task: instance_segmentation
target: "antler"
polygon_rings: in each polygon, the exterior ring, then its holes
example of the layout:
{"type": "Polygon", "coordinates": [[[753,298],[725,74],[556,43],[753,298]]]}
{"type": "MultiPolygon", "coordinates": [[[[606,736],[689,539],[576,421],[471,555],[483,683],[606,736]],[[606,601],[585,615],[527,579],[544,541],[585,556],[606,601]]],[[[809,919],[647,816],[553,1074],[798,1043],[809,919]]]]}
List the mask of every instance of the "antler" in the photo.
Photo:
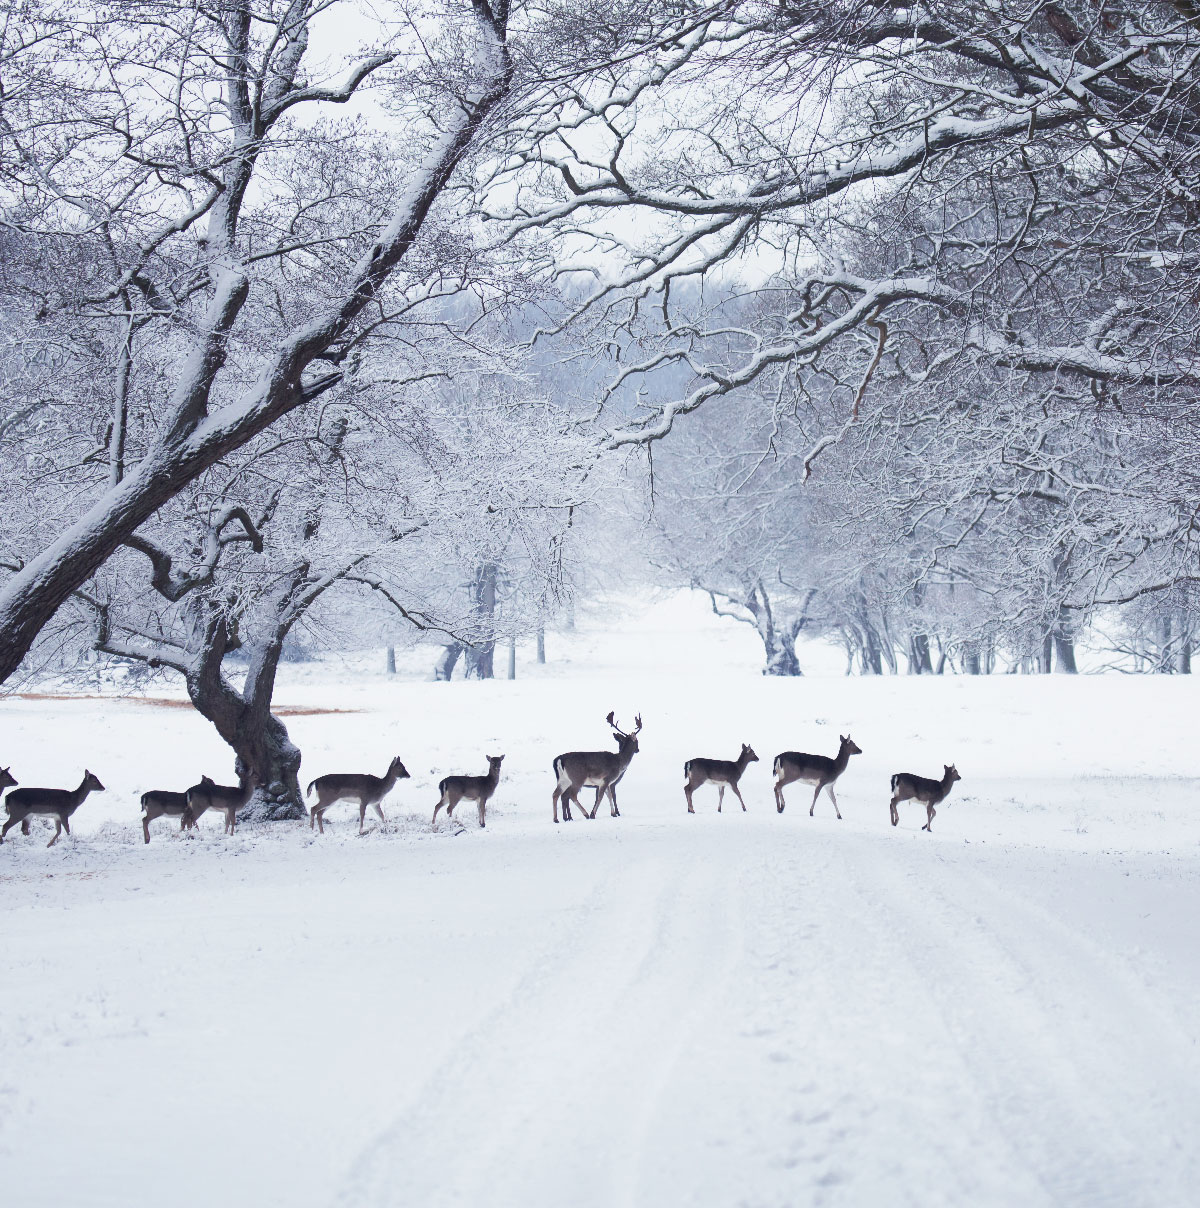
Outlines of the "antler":
{"type": "Polygon", "coordinates": [[[622,731],[614,719],[615,711],[610,711],[606,719],[608,723],[619,736],[624,737],[628,737],[641,731],[642,725],[642,720],[640,714],[635,716],[635,729],[629,733],[622,731]]]}

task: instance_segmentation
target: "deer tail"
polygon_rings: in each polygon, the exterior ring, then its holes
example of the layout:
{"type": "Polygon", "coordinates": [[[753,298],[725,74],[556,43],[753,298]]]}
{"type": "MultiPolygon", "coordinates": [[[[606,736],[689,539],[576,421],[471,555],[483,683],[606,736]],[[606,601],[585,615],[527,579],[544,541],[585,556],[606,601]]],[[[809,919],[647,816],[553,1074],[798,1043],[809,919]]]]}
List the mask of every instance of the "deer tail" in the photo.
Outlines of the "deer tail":
{"type": "Polygon", "coordinates": [[[316,784],[318,780],[314,780],[314,781],[310,783],[306,791],[306,796],[311,795],[316,784]]]}
{"type": "Polygon", "coordinates": [[[893,774],[890,781],[891,789],[893,793],[896,791],[898,783],[900,779],[900,774],[893,774]]]}
{"type": "Polygon", "coordinates": [[[781,769],[781,756],[777,755],[773,762],[772,774],[777,777],[780,773],[781,769]]]}

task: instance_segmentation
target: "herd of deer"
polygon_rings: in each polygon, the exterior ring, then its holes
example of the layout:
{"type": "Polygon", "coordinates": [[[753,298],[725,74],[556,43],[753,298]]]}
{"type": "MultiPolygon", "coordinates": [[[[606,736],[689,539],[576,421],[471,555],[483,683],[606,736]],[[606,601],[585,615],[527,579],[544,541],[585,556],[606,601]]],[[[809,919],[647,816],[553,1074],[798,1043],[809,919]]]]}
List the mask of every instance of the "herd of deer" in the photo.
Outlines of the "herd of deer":
{"type": "MultiPolygon", "coordinates": [[[[637,736],[643,725],[639,714],[632,732],[621,731],[611,711],[606,719],[617,739],[617,751],[578,751],[561,754],[552,762],[557,781],[552,797],[554,822],[558,824],[560,801],[563,821],[572,821],[572,801],[583,816],[594,819],[602,799],[607,795],[612,817],[620,817],[615,790],[639,749],[637,736]],[[596,789],[596,799],[589,813],[577,794],[585,787],[596,789]]],[[[208,809],[224,814],[226,833],[234,834],[238,812],[250,801],[256,783],[252,774],[244,774],[236,787],[219,785],[206,776],[185,792],[150,790],[141,796],[144,842],[150,843],[149,823],[161,817],[179,818],[181,831],[193,827],[208,809]]],[[[11,828],[19,824],[24,835],[30,834],[29,819],[35,816],[54,818],[57,828],[48,846],[54,846],[63,830],[70,836],[69,820],[92,791],[105,791],[99,779],[88,770],[76,790],[19,787],[8,769],[0,769],[0,790],[12,788],[3,802],[8,816],[0,833],[0,844],[11,828]]],[[[307,795],[317,794],[310,810],[310,830],[315,825],[323,833],[323,815],[330,806],[343,801],[359,805],[359,834],[363,832],[368,807],[385,823],[381,802],[399,780],[410,777],[399,757],[393,759],[383,777],[357,773],[324,775],[309,783],[307,795]]],[[[791,751],[777,755],[773,765],[776,811],[785,810],[784,787],[797,781],[814,786],[810,817],[822,790],[827,791],[839,820],[841,816],[833,786],[860,749],[848,735],[840,737],[840,749],[834,758],[791,751]]],[[[751,747],[744,743],[738,759],[731,761],[695,757],[684,764],[684,789],[688,812],[694,814],[693,792],[708,782],[718,787],[718,813],[722,808],[725,789],[730,788],[746,811],[738,785],[748,766],[759,759],[751,747]]],[[[448,818],[461,800],[476,802],[479,826],[486,826],[486,806],[498,786],[503,755],[488,757],[489,769],[485,775],[451,775],[441,780],[432,824],[444,805],[448,818]]],[[[898,804],[911,799],[927,806],[927,832],[940,804],[961,777],[953,765],[945,765],[941,781],[902,772],[891,777],[891,825],[899,825],[898,804]]]]}

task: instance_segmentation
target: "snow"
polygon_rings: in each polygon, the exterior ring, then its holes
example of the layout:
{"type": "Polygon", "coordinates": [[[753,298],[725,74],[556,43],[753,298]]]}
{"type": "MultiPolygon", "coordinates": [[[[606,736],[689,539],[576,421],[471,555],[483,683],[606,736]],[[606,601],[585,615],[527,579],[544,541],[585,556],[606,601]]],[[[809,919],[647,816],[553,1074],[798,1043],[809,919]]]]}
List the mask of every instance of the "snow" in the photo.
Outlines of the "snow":
{"type": "Polygon", "coordinates": [[[332,807],[323,838],[303,824],[244,829],[228,840],[211,814],[192,839],[160,820],[143,846],[136,800],[142,790],[232,774],[226,749],[189,710],[117,699],[0,700],[0,758],[24,784],[75,785],[86,763],[108,786],[79,809],[70,839],[47,851],[48,825],[0,847],[0,893],[6,916],[0,1033],[0,1185],[11,1205],[755,1205],[1180,1205],[1193,1203],[1200,1167],[1200,820],[1192,677],[842,678],[836,651],[810,648],[805,679],[775,682],[758,676],[754,636],[685,597],[547,638],[551,665],[514,682],[432,684],[328,662],[289,668],[281,703],[359,711],[289,716],[308,780],[326,771],[382,770],[399,753],[412,773],[384,803],[389,822],[359,839],[352,806],[332,807]],[[623,818],[551,824],[552,757],[566,748],[611,746],[602,717],[612,708],[622,724],[643,713],[642,749],[618,791],[623,818]],[[780,749],[833,752],[846,731],[863,747],[838,786],[844,822],[796,784],[781,817],[771,806],[770,761],[780,749]],[[439,777],[507,755],[486,828],[429,823],[439,777]],[[742,780],[749,813],[704,787],[686,815],[681,764],[696,754],[733,758],[744,739],[761,755],[742,780]],[[900,770],[932,775],[953,760],[963,775],[926,835],[915,803],[888,825],[888,775],[900,770]]]}

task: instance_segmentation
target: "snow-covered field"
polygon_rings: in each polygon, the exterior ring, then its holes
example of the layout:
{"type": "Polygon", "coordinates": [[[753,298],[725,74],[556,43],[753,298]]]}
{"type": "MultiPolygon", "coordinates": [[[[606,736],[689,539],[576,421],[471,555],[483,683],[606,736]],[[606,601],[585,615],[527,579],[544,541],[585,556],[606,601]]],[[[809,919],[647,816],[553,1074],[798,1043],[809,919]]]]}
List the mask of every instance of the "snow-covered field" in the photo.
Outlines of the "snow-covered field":
{"type": "Polygon", "coordinates": [[[323,838],[302,825],[244,829],[228,840],[210,813],[199,837],[181,839],[165,820],[143,846],[136,799],[142,790],[232,774],[227,750],[192,712],[129,700],[0,700],[0,759],[25,784],[75,785],[86,763],[108,785],[75,815],[75,839],[46,850],[47,828],[0,847],[4,971],[0,989],[0,1195],[10,1205],[489,1205],[1121,1205],[1194,1205],[1200,1180],[1200,754],[1193,734],[1200,686],[1190,678],[843,679],[836,653],[810,656],[827,673],[787,682],[759,677],[752,636],[679,599],[570,638],[551,634],[551,666],[516,682],[431,684],[316,664],[289,669],[280,703],[354,711],[287,719],[305,753],[304,782],[326,771],[375,770],[399,753],[412,774],[384,805],[390,822],[359,839],[349,806],[331,809],[323,838]],[[611,708],[623,724],[643,713],[642,747],[618,793],[624,817],[551,825],[551,759],[564,748],[611,745],[603,719],[611,708]],[[847,730],[863,748],[838,786],[844,822],[795,785],[782,817],[771,804],[770,758],[784,748],[833,752],[847,730]],[[487,829],[428,823],[441,775],[483,769],[490,753],[507,755],[487,829]],[[685,814],[681,763],[697,753],[732,758],[744,739],[762,756],[742,781],[750,812],[700,789],[695,818],[685,814]],[[909,803],[896,830],[888,824],[888,775],[900,769],[932,775],[954,760],[964,776],[926,835],[923,809],[909,803]]]}

